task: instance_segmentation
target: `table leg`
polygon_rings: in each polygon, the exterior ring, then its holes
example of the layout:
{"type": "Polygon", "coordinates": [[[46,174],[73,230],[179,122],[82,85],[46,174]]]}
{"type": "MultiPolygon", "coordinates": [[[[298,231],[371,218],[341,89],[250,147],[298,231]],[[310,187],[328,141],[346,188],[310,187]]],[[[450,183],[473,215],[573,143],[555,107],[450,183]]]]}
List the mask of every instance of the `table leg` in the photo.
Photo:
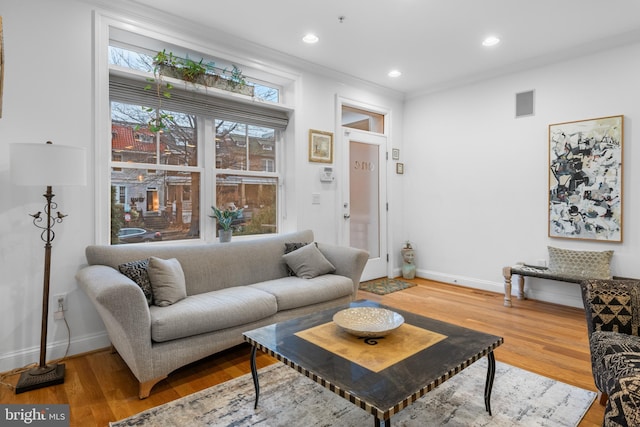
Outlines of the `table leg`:
{"type": "Polygon", "coordinates": [[[382,420],[376,417],[375,420],[375,427],[389,427],[391,426],[390,419],[384,420],[382,420]]]}
{"type": "Polygon", "coordinates": [[[504,267],[502,272],[504,277],[504,306],[508,307],[512,307],[511,296],[512,283],[511,282],[511,267],[504,267]]]}
{"type": "Polygon", "coordinates": [[[257,346],[253,345],[251,352],[251,371],[254,384],[255,392],[256,393],[254,409],[257,409],[259,396],[259,382],[257,370],[256,365],[256,358],[257,346]]]}
{"type": "Polygon", "coordinates": [[[492,415],[491,411],[490,402],[490,398],[494,379],[495,375],[495,357],[492,351],[487,355],[488,361],[488,368],[486,381],[485,388],[485,407],[490,416],[492,415]]]}

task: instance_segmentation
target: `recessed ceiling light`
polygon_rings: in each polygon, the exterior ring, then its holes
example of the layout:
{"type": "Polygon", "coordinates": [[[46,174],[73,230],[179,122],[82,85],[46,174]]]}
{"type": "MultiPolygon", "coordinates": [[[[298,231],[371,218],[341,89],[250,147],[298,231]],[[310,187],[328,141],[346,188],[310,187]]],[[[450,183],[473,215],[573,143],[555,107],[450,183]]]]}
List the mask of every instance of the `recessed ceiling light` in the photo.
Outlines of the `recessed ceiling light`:
{"type": "Polygon", "coordinates": [[[501,41],[500,40],[498,37],[493,36],[489,36],[483,40],[482,45],[487,47],[496,45],[497,44],[501,41]]]}
{"type": "Polygon", "coordinates": [[[305,35],[302,40],[306,43],[311,44],[317,43],[319,40],[319,38],[315,35],[311,33],[305,35]]]}
{"type": "Polygon", "coordinates": [[[389,77],[396,78],[401,76],[402,74],[403,73],[398,70],[391,70],[388,74],[389,77]]]}

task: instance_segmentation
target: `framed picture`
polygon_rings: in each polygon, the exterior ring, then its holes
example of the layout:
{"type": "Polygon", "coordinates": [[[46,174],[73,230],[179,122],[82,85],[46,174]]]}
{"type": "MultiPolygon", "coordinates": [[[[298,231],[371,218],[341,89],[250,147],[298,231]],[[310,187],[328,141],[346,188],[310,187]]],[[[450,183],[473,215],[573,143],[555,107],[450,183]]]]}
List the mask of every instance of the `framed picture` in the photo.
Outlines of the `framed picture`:
{"type": "Polygon", "coordinates": [[[392,159],[395,160],[399,160],[400,156],[400,150],[396,148],[392,149],[392,159]]]}
{"type": "Polygon", "coordinates": [[[311,129],[309,131],[309,162],[332,163],[333,161],[333,133],[329,132],[325,132],[311,129]]]}
{"type": "Polygon", "coordinates": [[[396,163],[396,173],[399,174],[403,174],[404,172],[404,165],[405,164],[397,162],[399,163],[396,163]]]}
{"type": "Polygon", "coordinates": [[[622,205],[623,199],[622,186],[623,148],[623,116],[621,115],[549,125],[549,210],[548,233],[550,237],[593,240],[613,242],[622,242],[622,205]]]}

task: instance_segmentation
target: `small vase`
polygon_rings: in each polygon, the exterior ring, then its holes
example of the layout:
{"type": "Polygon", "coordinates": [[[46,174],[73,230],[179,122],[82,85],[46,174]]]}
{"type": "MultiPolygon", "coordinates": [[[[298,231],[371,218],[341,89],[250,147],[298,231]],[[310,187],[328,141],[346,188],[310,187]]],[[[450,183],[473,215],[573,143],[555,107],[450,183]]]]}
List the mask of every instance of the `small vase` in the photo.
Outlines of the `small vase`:
{"type": "Polygon", "coordinates": [[[232,231],[234,230],[219,230],[219,242],[222,243],[226,243],[231,241],[232,235],[232,231]]]}

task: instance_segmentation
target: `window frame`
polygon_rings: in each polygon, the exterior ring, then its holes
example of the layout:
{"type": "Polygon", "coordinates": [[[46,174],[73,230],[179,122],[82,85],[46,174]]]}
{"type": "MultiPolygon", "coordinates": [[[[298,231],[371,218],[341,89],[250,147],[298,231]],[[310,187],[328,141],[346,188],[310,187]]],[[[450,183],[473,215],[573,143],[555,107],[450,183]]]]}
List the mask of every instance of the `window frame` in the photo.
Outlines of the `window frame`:
{"type": "MultiPolygon", "coordinates": [[[[94,70],[95,123],[94,130],[95,152],[94,156],[96,221],[95,234],[95,243],[100,244],[110,244],[111,168],[121,166],[111,158],[111,109],[109,88],[110,68],[108,52],[113,33],[124,32],[155,40],[159,46],[164,45],[172,46],[180,45],[193,51],[203,51],[202,46],[212,45],[210,40],[204,42],[185,38],[184,34],[173,32],[167,28],[106,12],[96,11],[94,15],[94,70]]],[[[200,120],[198,133],[202,138],[203,144],[198,151],[201,186],[200,239],[171,241],[182,244],[215,240],[215,222],[208,217],[207,207],[215,204],[215,177],[220,171],[216,170],[215,153],[214,117],[209,117],[204,120],[200,120]],[[206,122],[210,122],[212,126],[207,126],[206,122]],[[211,159],[206,164],[204,159],[211,159]]],[[[294,99],[297,83],[297,75],[281,70],[265,69],[264,65],[256,62],[255,65],[259,79],[270,84],[281,84],[283,88],[280,93],[280,103],[273,106],[285,111],[291,118],[295,109],[290,105],[283,103],[287,98],[294,99]]],[[[285,210],[282,201],[285,200],[283,180],[287,173],[284,167],[286,154],[284,140],[294,135],[293,128],[280,132],[276,142],[279,146],[276,153],[278,184],[277,195],[278,229],[281,233],[283,229],[282,222],[285,210]]],[[[228,60],[250,69],[252,60],[238,57],[227,57],[228,60]]],[[[208,56],[221,57],[220,53],[210,48],[206,48],[203,54],[208,56]]],[[[253,175],[256,171],[239,171],[235,170],[230,172],[236,175],[253,175]]],[[[149,168],[149,164],[139,164],[143,168],[149,168]]],[[[261,235],[253,235],[246,238],[257,237],[261,235]]],[[[154,50],[158,46],[148,46],[154,50]]]]}

